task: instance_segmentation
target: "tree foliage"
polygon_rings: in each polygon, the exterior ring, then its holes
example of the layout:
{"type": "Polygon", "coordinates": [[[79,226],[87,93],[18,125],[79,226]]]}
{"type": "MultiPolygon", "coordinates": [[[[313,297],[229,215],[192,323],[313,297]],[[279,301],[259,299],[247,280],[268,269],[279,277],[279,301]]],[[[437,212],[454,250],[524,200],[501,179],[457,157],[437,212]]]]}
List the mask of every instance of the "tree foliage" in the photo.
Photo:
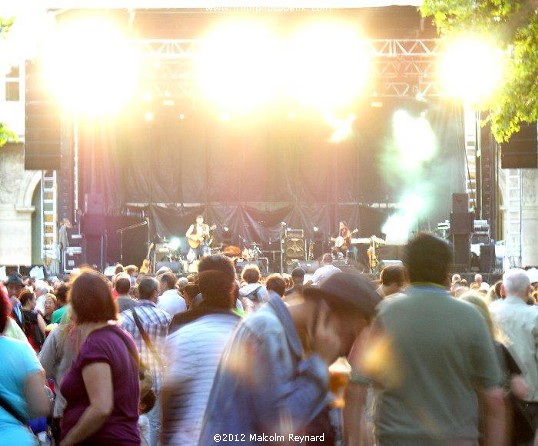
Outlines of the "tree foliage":
{"type": "Polygon", "coordinates": [[[508,55],[506,75],[503,84],[494,95],[488,107],[488,119],[491,123],[493,135],[500,142],[506,141],[514,132],[519,130],[521,122],[530,122],[538,120],[538,15],[536,11],[538,0],[425,0],[420,12],[424,16],[433,18],[441,34],[448,37],[462,33],[469,33],[485,35],[494,39],[501,49],[505,50],[508,55]]]}

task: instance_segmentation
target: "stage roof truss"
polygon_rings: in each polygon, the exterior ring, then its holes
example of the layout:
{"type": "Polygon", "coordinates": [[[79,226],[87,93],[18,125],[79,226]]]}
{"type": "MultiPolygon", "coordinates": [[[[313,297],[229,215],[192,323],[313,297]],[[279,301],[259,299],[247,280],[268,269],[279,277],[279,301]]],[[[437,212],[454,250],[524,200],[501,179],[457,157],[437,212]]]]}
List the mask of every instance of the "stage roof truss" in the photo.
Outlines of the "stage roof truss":
{"type": "MultiPolygon", "coordinates": [[[[370,39],[365,42],[373,54],[374,74],[376,85],[371,93],[377,96],[392,97],[407,97],[419,94],[423,96],[440,96],[436,64],[436,59],[439,49],[440,41],[436,39],[370,39]]],[[[155,94],[163,93],[167,96],[181,98],[197,96],[193,63],[198,52],[200,40],[196,39],[139,39],[134,41],[144,57],[155,63],[157,68],[146,73],[146,79],[150,82],[157,81],[153,88],[155,94]]]]}

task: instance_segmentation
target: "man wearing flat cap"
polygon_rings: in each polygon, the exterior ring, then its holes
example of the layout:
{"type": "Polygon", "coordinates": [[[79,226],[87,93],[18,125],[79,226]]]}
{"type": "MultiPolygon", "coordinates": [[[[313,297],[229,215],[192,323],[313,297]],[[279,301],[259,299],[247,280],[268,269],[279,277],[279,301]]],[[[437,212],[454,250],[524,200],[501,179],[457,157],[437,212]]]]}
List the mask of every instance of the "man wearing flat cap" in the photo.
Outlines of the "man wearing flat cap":
{"type": "MultiPolygon", "coordinates": [[[[289,307],[273,292],[265,305],[241,322],[223,354],[213,385],[203,423],[199,445],[214,445],[217,437],[223,433],[237,435],[237,440],[251,445],[264,444],[296,444],[297,440],[290,437],[301,433],[319,415],[324,411],[331,399],[328,389],[328,367],[339,357],[347,355],[360,332],[365,328],[373,317],[380,298],[373,287],[358,275],[339,272],[331,276],[318,287],[304,290],[305,302],[289,307]]],[[[311,437],[308,444],[317,444],[311,437]]],[[[327,444],[322,439],[318,437],[317,442],[327,444]]]]}
{"type": "Polygon", "coordinates": [[[23,324],[23,318],[21,306],[20,302],[18,298],[24,288],[24,284],[20,275],[15,273],[8,277],[8,279],[5,284],[8,292],[10,302],[12,306],[12,317],[21,328],[23,324]]]}

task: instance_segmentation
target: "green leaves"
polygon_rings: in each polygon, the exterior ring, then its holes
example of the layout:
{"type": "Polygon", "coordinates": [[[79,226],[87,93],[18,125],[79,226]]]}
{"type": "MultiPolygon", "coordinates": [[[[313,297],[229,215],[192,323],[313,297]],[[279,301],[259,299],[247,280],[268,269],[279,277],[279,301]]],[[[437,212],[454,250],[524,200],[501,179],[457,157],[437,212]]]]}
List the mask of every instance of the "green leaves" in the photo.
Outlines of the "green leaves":
{"type": "Polygon", "coordinates": [[[500,142],[506,141],[511,135],[518,130],[521,122],[531,122],[538,118],[538,17],[536,12],[537,2],[533,0],[426,0],[420,9],[422,16],[433,18],[441,35],[448,37],[462,33],[471,32],[494,38],[500,47],[510,53],[511,56],[506,76],[501,86],[490,101],[486,119],[491,122],[494,136],[500,142]]]}

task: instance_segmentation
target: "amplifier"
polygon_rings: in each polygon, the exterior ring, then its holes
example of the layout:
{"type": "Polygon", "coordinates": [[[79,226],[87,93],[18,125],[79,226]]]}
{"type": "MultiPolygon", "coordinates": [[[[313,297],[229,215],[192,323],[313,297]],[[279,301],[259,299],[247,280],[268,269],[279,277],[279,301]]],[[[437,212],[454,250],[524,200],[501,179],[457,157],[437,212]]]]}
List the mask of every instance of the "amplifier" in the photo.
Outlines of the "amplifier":
{"type": "Polygon", "coordinates": [[[289,228],[285,230],[285,237],[288,238],[304,238],[304,230],[302,229],[295,229],[289,228]]]}

